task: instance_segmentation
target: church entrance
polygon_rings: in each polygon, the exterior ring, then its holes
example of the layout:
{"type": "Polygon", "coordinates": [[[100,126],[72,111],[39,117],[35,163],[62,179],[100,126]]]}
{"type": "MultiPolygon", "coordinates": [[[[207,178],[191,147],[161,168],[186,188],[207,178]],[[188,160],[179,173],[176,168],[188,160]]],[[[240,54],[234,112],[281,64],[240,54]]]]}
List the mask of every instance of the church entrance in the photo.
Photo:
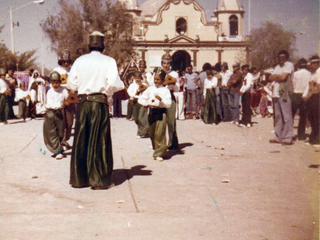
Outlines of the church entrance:
{"type": "Polygon", "coordinates": [[[186,66],[190,64],[191,62],[191,58],[188,52],[184,51],[177,51],[173,54],[172,59],[172,69],[174,70],[179,69],[180,71],[181,72],[185,70],[186,66]]]}

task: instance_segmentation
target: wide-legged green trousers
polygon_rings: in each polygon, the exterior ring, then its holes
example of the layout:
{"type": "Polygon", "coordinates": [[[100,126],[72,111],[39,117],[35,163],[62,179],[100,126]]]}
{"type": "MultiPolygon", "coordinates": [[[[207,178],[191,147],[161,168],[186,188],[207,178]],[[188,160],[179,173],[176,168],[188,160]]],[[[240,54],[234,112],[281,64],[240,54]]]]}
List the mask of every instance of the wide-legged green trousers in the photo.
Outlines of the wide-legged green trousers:
{"type": "Polygon", "coordinates": [[[203,119],[204,123],[209,124],[215,123],[216,125],[218,122],[218,120],[216,110],[216,97],[215,90],[213,89],[207,89],[206,92],[204,115],[203,119]]]}
{"type": "Polygon", "coordinates": [[[7,98],[5,94],[0,94],[0,122],[2,122],[6,123],[7,121],[9,110],[9,106],[7,100],[7,98]]]}
{"type": "Polygon", "coordinates": [[[149,126],[148,121],[148,117],[147,108],[144,107],[138,103],[136,103],[133,107],[133,112],[134,120],[137,125],[138,129],[137,134],[138,136],[142,136],[148,134],[148,130],[149,126]]]}
{"type": "Polygon", "coordinates": [[[154,150],[153,157],[160,157],[164,156],[167,152],[166,133],[166,113],[165,109],[151,109],[148,117],[149,119],[149,134],[152,142],[152,146],[154,150]]]}
{"type": "Polygon", "coordinates": [[[62,153],[63,152],[63,148],[61,144],[64,134],[64,124],[63,113],[63,109],[58,110],[54,110],[48,109],[45,116],[43,126],[43,134],[44,142],[48,150],[54,154],[62,153]]]}
{"type": "Polygon", "coordinates": [[[168,149],[179,149],[178,139],[177,135],[176,124],[176,101],[172,91],[171,93],[172,99],[171,105],[167,110],[167,116],[168,134],[169,138],[168,143],[168,149]]]}
{"type": "Polygon", "coordinates": [[[107,103],[84,101],[85,102],[78,103],[76,116],[75,131],[72,152],[70,170],[70,184],[74,187],[85,187],[89,186],[96,187],[101,187],[111,185],[111,177],[113,169],[113,159],[110,126],[110,117],[107,103]]]}

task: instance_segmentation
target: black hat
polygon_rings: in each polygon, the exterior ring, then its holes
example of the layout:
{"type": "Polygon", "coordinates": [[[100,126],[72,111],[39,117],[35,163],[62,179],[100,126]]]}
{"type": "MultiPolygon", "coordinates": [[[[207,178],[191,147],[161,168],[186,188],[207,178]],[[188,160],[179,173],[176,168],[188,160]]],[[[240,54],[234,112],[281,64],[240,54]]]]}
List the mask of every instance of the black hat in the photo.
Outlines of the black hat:
{"type": "Polygon", "coordinates": [[[96,48],[104,48],[104,36],[101,32],[97,31],[94,31],[93,33],[89,35],[89,47],[96,48]]]}

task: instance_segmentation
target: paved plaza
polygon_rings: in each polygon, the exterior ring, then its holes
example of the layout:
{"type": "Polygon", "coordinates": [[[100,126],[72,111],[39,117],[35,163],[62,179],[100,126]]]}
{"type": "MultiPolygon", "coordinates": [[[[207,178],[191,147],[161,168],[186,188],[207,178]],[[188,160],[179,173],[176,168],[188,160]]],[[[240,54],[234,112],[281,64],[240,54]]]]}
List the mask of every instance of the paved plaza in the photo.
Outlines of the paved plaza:
{"type": "Polygon", "coordinates": [[[10,120],[8,125],[0,126],[0,172],[1,176],[0,219],[0,239],[6,240],[23,239],[83,240],[104,239],[166,239],[261,240],[311,240],[319,239],[319,181],[320,149],[307,145],[302,141],[297,141],[291,146],[282,146],[278,144],[268,144],[273,135],[273,119],[253,117],[253,128],[243,128],[227,123],[216,125],[206,125],[200,120],[176,121],[181,152],[169,152],[163,162],[154,161],[152,157],[153,150],[149,149],[150,139],[136,139],[136,126],[134,122],[121,118],[111,120],[114,162],[113,182],[117,185],[109,190],[74,189],[69,184],[69,168],[71,151],[66,151],[66,157],[61,160],[53,159],[44,144],[42,132],[43,118],[22,122],[10,120]]]}

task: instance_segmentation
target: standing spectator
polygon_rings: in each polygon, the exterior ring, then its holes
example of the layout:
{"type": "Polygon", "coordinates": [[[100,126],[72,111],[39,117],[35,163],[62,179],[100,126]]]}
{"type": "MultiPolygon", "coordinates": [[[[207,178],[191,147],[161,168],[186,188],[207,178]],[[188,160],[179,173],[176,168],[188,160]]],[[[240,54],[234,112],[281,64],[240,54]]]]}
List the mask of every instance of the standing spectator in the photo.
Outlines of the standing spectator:
{"type": "Polygon", "coordinates": [[[166,80],[170,78],[174,81],[170,84],[167,80],[163,84],[169,89],[171,96],[171,105],[170,107],[166,109],[167,116],[168,134],[169,138],[168,143],[168,149],[171,150],[178,150],[179,148],[177,133],[176,126],[176,100],[174,94],[174,92],[178,92],[179,91],[179,87],[177,84],[177,80],[179,77],[178,73],[175,71],[171,70],[172,59],[171,55],[167,53],[162,56],[161,64],[163,69],[166,73],[166,80]]]}
{"type": "MultiPolygon", "coordinates": [[[[202,68],[202,71],[195,80],[195,83],[198,87],[196,91],[197,99],[197,106],[204,102],[204,97],[205,97],[203,93],[204,91],[204,84],[205,80],[207,77],[206,71],[209,70],[211,70],[212,67],[210,63],[205,63],[202,68]]],[[[203,118],[204,111],[203,106],[200,111],[202,116],[195,116],[198,118],[203,118]]]]}
{"type": "Polygon", "coordinates": [[[27,99],[30,99],[30,96],[28,91],[26,91],[25,82],[23,81],[21,81],[20,86],[20,88],[16,88],[15,93],[15,102],[18,102],[19,111],[18,118],[24,121],[25,121],[28,113],[27,110],[27,99]]]}
{"type": "Polygon", "coordinates": [[[251,69],[251,73],[253,76],[253,82],[251,86],[251,100],[250,105],[252,110],[252,114],[254,115],[258,115],[259,113],[259,105],[261,97],[260,91],[258,90],[259,88],[261,74],[262,73],[255,68],[257,67],[252,67],[251,69]]]}
{"type": "Polygon", "coordinates": [[[253,83],[253,77],[251,73],[249,71],[249,65],[244,65],[241,67],[244,77],[242,86],[240,90],[240,94],[242,97],[242,101],[241,99],[242,105],[242,112],[243,112],[241,121],[241,125],[246,126],[249,128],[252,126],[251,119],[252,112],[251,109],[250,105],[251,99],[251,94],[250,90],[253,83]]]}
{"type": "Polygon", "coordinates": [[[306,69],[307,67],[307,60],[303,58],[298,61],[298,71],[294,72],[293,77],[293,84],[292,105],[292,114],[293,120],[296,113],[299,108],[299,118],[298,131],[297,136],[298,140],[305,140],[306,138],[305,134],[306,122],[306,114],[307,116],[306,108],[306,104],[304,100],[303,102],[302,96],[307,87],[311,77],[311,73],[306,69]]]}
{"type": "Polygon", "coordinates": [[[114,185],[111,180],[113,168],[113,161],[110,120],[108,104],[108,95],[112,96],[113,93],[124,89],[124,85],[119,76],[116,61],[112,58],[102,54],[104,47],[104,35],[96,31],[89,36],[89,47],[90,53],[83,55],[76,60],[71,68],[67,83],[72,91],[78,91],[79,102],[77,106],[76,120],[74,140],[72,151],[71,161],[70,184],[76,188],[91,186],[93,190],[112,188],[114,185]]]}
{"type": "Polygon", "coordinates": [[[278,54],[278,64],[275,68],[272,74],[270,75],[269,80],[274,82],[273,92],[274,114],[274,122],[275,138],[268,141],[271,143],[280,143],[283,145],[292,145],[293,127],[292,113],[291,102],[291,96],[293,89],[292,85],[292,81],[294,70],[294,65],[288,61],[289,53],[285,50],[281,50],[278,54]]]}
{"type": "Polygon", "coordinates": [[[260,115],[263,117],[267,117],[265,116],[271,117],[272,111],[272,98],[271,83],[266,81],[262,81],[264,82],[260,82],[261,87],[259,90],[259,91],[261,95],[260,111],[260,115]]]}
{"type": "Polygon", "coordinates": [[[222,62],[221,65],[221,73],[220,71],[221,81],[220,94],[222,103],[223,115],[223,120],[224,122],[228,122],[231,121],[230,99],[229,93],[229,89],[228,82],[232,73],[232,71],[228,70],[228,65],[226,62],[222,62]]]}
{"type": "Polygon", "coordinates": [[[193,69],[192,65],[188,65],[186,68],[185,80],[186,98],[186,110],[187,118],[192,119],[192,117],[195,121],[196,117],[197,105],[196,98],[197,100],[196,90],[198,87],[195,82],[195,81],[198,76],[198,74],[194,72],[193,73],[193,69]]]}
{"type": "Polygon", "coordinates": [[[176,119],[183,120],[185,120],[184,109],[185,111],[185,103],[184,94],[185,96],[184,90],[184,86],[185,78],[180,72],[180,70],[176,70],[177,74],[178,72],[179,78],[177,79],[177,83],[179,87],[179,91],[178,92],[174,92],[174,94],[176,101],[176,119]]]}
{"type": "MultiPolygon", "coordinates": [[[[127,114],[126,119],[130,121],[134,120],[133,111],[134,106],[135,102],[135,99],[128,94],[129,96],[127,107],[127,114]]],[[[135,83],[133,79],[133,78],[132,76],[129,80],[129,85],[128,90],[132,84],[136,84],[135,83]]]]}
{"type": "Polygon", "coordinates": [[[6,78],[5,78],[9,87],[10,90],[11,88],[11,95],[8,95],[7,98],[9,109],[8,118],[16,119],[17,118],[14,113],[13,108],[15,96],[15,90],[18,86],[18,82],[16,78],[14,77],[13,76],[14,70],[11,68],[9,68],[7,73],[6,78]]]}
{"type": "Polygon", "coordinates": [[[214,68],[212,68],[214,76],[215,77],[218,79],[218,83],[216,87],[215,86],[216,100],[216,111],[219,123],[223,118],[222,112],[221,97],[221,91],[220,93],[221,81],[222,81],[220,73],[221,71],[221,63],[219,62],[215,64],[214,68]]]}
{"type": "Polygon", "coordinates": [[[229,92],[230,92],[229,96],[230,100],[231,123],[238,125],[239,125],[239,107],[240,93],[240,89],[242,85],[242,74],[240,71],[240,64],[236,61],[233,65],[233,73],[230,77],[227,85],[230,87],[229,92]]]}
{"type": "Polygon", "coordinates": [[[218,124],[218,119],[216,111],[216,96],[215,87],[216,89],[218,83],[218,79],[217,78],[213,76],[213,72],[212,69],[208,69],[207,71],[206,69],[206,76],[207,76],[204,82],[204,99],[205,105],[203,121],[207,124],[211,124],[213,123],[218,124]]]}
{"type": "Polygon", "coordinates": [[[312,56],[310,60],[311,66],[312,75],[307,88],[306,89],[303,95],[303,99],[306,101],[308,118],[310,122],[311,128],[311,133],[309,137],[309,141],[308,144],[310,144],[316,147],[320,147],[319,119],[319,105],[320,95],[319,97],[320,91],[320,66],[319,62],[320,60],[319,56],[315,55],[317,56],[312,56]]]}
{"type": "Polygon", "coordinates": [[[8,85],[6,80],[5,79],[5,70],[6,69],[0,68],[0,125],[8,124],[7,123],[7,121],[9,109],[7,98],[7,96],[11,95],[11,90],[8,85]]]}

